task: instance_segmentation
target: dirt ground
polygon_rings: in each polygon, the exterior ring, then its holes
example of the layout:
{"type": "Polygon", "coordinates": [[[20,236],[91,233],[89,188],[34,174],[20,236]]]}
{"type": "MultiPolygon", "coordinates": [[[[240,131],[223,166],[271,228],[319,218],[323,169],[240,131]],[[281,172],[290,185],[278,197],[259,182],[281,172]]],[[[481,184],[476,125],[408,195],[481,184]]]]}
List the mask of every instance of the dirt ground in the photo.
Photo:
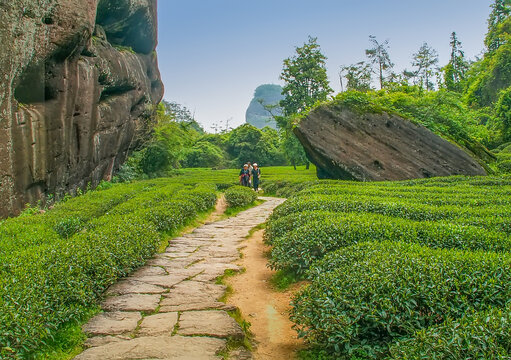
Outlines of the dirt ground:
{"type": "Polygon", "coordinates": [[[292,295],[296,288],[283,292],[278,292],[271,287],[270,278],[275,273],[266,267],[267,260],[264,254],[268,249],[263,242],[263,231],[258,231],[245,243],[247,247],[242,251],[245,256],[237,263],[246,269],[244,273],[227,279],[227,283],[234,289],[233,294],[228,298],[228,303],[235,305],[240,309],[245,320],[251,323],[250,329],[253,334],[256,345],[253,354],[255,360],[276,359],[296,359],[295,352],[303,346],[302,341],[297,339],[297,334],[292,328],[292,323],[289,319],[288,314],[290,307],[289,303],[292,295]]]}

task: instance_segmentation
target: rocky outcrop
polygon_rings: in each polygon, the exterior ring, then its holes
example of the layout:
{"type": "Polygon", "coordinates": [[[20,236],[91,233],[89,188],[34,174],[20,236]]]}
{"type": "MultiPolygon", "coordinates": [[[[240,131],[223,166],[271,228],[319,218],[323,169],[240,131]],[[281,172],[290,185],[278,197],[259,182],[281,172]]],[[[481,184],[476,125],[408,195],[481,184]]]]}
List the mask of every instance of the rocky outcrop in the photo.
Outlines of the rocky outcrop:
{"type": "Polygon", "coordinates": [[[319,178],[324,178],[366,181],[399,180],[456,175],[486,175],[485,170],[476,160],[458,146],[440,137],[424,127],[413,123],[396,115],[372,113],[361,114],[347,109],[334,103],[316,108],[295,128],[295,133],[303,145],[310,160],[317,165],[319,178]]]}
{"type": "Polygon", "coordinates": [[[260,129],[268,126],[277,130],[277,125],[272,115],[281,115],[282,111],[278,104],[284,97],[282,94],[282,88],[280,85],[266,84],[258,87],[255,91],[254,97],[251,102],[246,112],[246,122],[260,129]],[[271,112],[264,106],[271,106],[271,112]]]}
{"type": "Polygon", "coordinates": [[[62,193],[85,187],[89,182],[94,186],[103,179],[109,179],[114,171],[125,159],[128,149],[134,146],[147,131],[154,107],[161,99],[163,91],[154,50],[157,43],[156,0],[0,0],[0,127],[0,216],[15,214],[28,202],[32,203],[50,193],[62,193]]]}

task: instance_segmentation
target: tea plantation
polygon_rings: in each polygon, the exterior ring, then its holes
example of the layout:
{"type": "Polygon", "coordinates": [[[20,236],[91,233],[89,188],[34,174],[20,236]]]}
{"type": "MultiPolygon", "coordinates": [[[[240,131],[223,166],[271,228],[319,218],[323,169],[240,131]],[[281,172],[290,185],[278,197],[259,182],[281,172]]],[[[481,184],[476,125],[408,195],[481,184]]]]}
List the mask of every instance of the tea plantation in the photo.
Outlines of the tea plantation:
{"type": "Polygon", "coordinates": [[[298,192],[276,210],[268,223],[265,238],[273,247],[270,260],[270,266],[298,279],[307,279],[309,284],[295,295],[291,317],[300,335],[315,349],[313,358],[360,359],[511,359],[511,335],[509,328],[511,293],[511,177],[472,178],[456,177],[401,182],[363,183],[310,181],[299,184],[273,184],[278,192],[298,192]]]}
{"type": "MultiPolygon", "coordinates": [[[[38,209],[28,209],[19,217],[0,221],[0,321],[0,358],[32,358],[34,353],[53,341],[60,330],[71,324],[82,324],[95,310],[104,290],[118,279],[129,274],[162,248],[166,246],[173,235],[213,208],[219,193],[237,184],[238,171],[232,170],[213,171],[205,169],[191,169],[178,172],[175,177],[120,184],[103,183],[98,189],[58,203],[50,210],[41,213],[38,209]]],[[[255,192],[235,186],[227,195],[233,206],[246,206],[255,199],[255,192]]],[[[289,173],[289,168],[271,168],[263,178],[267,185],[289,173]]],[[[315,179],[315,170],[298,172],[302,181],[315,179]]]]}

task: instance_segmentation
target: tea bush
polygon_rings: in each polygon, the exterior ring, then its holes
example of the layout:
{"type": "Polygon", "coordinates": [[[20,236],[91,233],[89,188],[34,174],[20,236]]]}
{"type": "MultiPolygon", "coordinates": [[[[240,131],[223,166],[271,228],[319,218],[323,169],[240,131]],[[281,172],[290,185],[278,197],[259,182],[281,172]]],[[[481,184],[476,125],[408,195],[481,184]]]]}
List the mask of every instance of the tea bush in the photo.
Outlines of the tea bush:
{"type": "Polygon", "coordinates": [[[241,186],[233,186],[225,191],[225,197],[228,207],[244,207],[254,203],[258,196],[257,193],[250,188],[241,186]]]}
{"type": "Polygon", "coordinates": [[[416,331],[440,324],[448,318],[460,318],[469,311],[486,310],[489,306],[504,307],[511,297],[511,258],[506,254],[433,249],[424,246],[394,242],[369,242],[341,249],[328,255],[310,270],[312,283],[297,295],[293,301],[292,319],[297,323],[301,335],[309,341],[329,349],[335,353],[349,355],[364,353],[371,357],[383,356],[388,350],[388,345],[401,338],[411,337],[416,331]]]}
{"type": "Polygon", "coordinates": [[[276,269],[290,270],[299,275],[303,274],[314,262],[328,253],[343,247],[369,241],[384,241],[388,240],[422,244],[435,248],[449,248],[473,250],[481,250],[505,252],[511,250],[511,239],[503,233],[488,231],[477,227],[445,222],[420,222],[372,214],[353,214],[331,215],[318,220],[310,220],[305,224],[276,239],[271,243],[275,245],[271,253],[270,265],[276,269]]]}
{"type": "Polygon", "coordinates": [[[508,305],[504,310],[497,308],[481,312],[470,313],[457,320],[449,318],[441,324],[416,332],[413,338],[398,342],[391,347],[389,359],[398,360],[409,360],[428,359],[439,360],[462,359],[491,359],[502,360],[511,358],[511,311],[508,305]]]}
{"type": "Polygon", "coordinates": [[[291,180],[275,181],[272,185],[276,192],[287,192],[293,196],[273,212],[266,226],[265,241],[273,246],[269,262],[271,266],[296,279],[307,277],[311,283],[294,299],[292,316],[301,334],[312,347],[321,349],[337,359],[366,359],[394,357],[398,359],[429,359],[508,358],[508,325],[505,307],[510,300],[509,293],[511,214],[511,176],[506,175],[495,177],[452,177],[393,182],[363,183],[308,180],[296,183],[291,180]]]}
{"type": "Polygon", "coordinates": [[[46,213],[4,220],[0,225],[0,326],[0,358],[30,358],[32,352],[49,340],[63,324],[80,321],[96,304],[104,290],[119,278],[127,275],[142,264],[155,253],[165,239],[164,233],[173,232],[194,220],[198,214],[211,209],[217,201],[216,186],[213,182],[202,184],[201,178],[158,179],[127,184],[116,184],[104,190],[94,191],[58,204],[46,213]]]}

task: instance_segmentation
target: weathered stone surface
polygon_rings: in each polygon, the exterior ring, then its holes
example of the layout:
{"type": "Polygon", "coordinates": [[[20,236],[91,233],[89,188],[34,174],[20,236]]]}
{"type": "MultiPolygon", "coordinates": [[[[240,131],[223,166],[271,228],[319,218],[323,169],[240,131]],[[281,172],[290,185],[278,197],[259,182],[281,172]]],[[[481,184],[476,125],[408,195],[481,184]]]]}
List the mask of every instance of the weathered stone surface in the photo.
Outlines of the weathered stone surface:
{"type": "MultiPolygon", "coordinates": [[[[216,277],[223,274],[226,268],[239,269],[237,265],[227,263],[233,258],[238,258],[238,245],[248,233],[250,228],[244,225],[248,222],[263,222],[275,207],[284,200],[271,198],[265,204],[247,211],[228,221],[229,226],[225,232],[223,221],[219,226],[200,227],[211,236],[198,238],[184,236],[177,240],[180,247],[195,246],[199,241],[202,248],[186,259],[174,260],[167,259],[165,254],[158,254],[154,259],[165,263],[164,268],[156,266],[145,266],[109,289],[109,293],[121,294],[128,291],[130,293],[105,299],[104,308],[114,311],[136,311],[132,320],[140,319],[140,312],[157,310],[156,314],[144,317],[137,328],[134,320],[127,326],[126,320],[107,313],[103,317],[118,320],[119,324],[105,324],[96,319],[89,324],[89,328],[101,328],[97,335],[89,338],[85,344],[87,349],[75,359],[122,359],[145,360],[164,359],[168,360],[183,359],[218,359],[217,352],[225,348],[226,342],[223,338],[243,338],[243,332],[237,323],[225,312],[237,310],[235,306],[218,301],[226,291],[226,286],[216,284],[216,277]],[[130,292],[135,290],[145,292],[155,289],[159,292],[164,287],[166,291],[160,294],[150,295],[130,292]],[[122,333],[123,335],[102,335],[110,333],[122,333]]],[[[249,353],[242,351],[229,354],[235,359],[250,359],[249,353]]]]}
{"type": "Polygon", "coordinates": [[[416,125],[395,115],[369,113],[361,115],[335,104],[321,106],[310,113],[295,129],[295,133],[303,145],[310,160],[317,165],[319,178],[327,178],[366,181],[396,180],[455,175],[486,175],[484,168],[466,152],[459,147],[443,139],[424,127],[416,125]]]}
{"type": "Polygon", "coordinates": [[[203,337],[159,336],[157,337],[142,337],[127,341],[111,343],[98,347],[91,348],[74,358],[77,360],[133,360],[148,359],[197,360],[218,360],[216,353],[224,349],[226,344],[225,340],[203,337]]]}
{"type": "Polygon", "coordinates": [[[178,333],[181,335],[205,335],[224,338],[230,337],[237,338],[243,338],[243,332],[241,328],[232,317],[231,317],[224,311],[208,310],[210,311],[197,311],[185,312],[181,315],[178,333]]]}
{"type": "Polygon", "coordinates": [[[98,314],[85,325],[84,324],[83,331],[89,335],[115,335],[122,334],[134,331],[142,317],[141,313],[135,312],[119,312],[110,312],[98,314]]]}
{"type": "Polygon", "coordinates": [[[159,286],[133,280],[129,279],[124,279],[113,285],[106,291],[106,295],[113,295],[140,294],[160,294],[168,290],[164,288],[159,286]]]}
{"type": "Polygon", "coordinates": [[[125,159],[128,150],[147,134],[147,119],[153,115],[154,106],[162,97],[163,87],[160,79],[156,55],[152,52],[156,47],[156,0],[37,0],[31,1],[11,0],[0,2],[0,127],[0,217],[15,214],[28,202],[34,203],[46,194],[53,193],[60,194],[86,187],[89,182],[94,186],[104,179],[109,179],[125,159]]]}
{"type": "Polygon", "coordinates": [[[178,284],[184,280],[188,278],[198,274],[200,271],[187,271],[187,269],[183,269],[179,274],[173,274],[161,276],[145,276],[136,278],[137,281],[155,285],[160,286],[166,288],[170,288],[178,284]]]}
{"type": "Polygon", "coordinates": [[[140,325],[140,329],[137,336],[151,336],[166,335],[170,335],[174,329],[178,321],[178,315],[177,311],[172,313],[161,313],[145,317],[140,325]]]}
{"type": "Polygon", "coordinates": [[[102,304],[102,309],[109,311],[142,311],[151,312],[155,310],[158,306],[161,297],[160,295],[132,294],[125,295],[108,297],[102,304]]]}

